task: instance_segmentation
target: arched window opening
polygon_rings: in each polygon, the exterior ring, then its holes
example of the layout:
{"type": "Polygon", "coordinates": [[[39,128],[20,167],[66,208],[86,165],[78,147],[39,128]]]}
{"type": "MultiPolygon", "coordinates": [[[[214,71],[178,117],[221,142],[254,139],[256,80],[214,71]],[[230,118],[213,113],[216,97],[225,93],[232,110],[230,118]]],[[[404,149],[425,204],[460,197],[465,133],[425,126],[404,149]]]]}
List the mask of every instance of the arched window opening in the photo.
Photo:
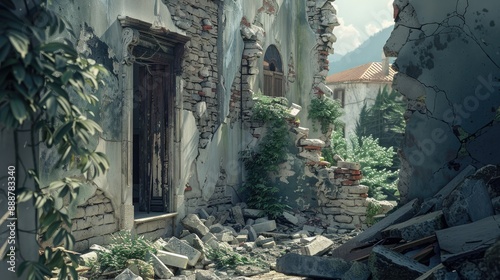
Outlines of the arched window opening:
{"type": "Polygon", "coordinates": [[[264,86],[263,93],[266,95],[276,97],[284,97],[284,79],[282,62],[280,53],[279,52],[275,45],[270,45],[267,49],[264,56],[264,61],[263,65],[264,71],[264,86]]]}

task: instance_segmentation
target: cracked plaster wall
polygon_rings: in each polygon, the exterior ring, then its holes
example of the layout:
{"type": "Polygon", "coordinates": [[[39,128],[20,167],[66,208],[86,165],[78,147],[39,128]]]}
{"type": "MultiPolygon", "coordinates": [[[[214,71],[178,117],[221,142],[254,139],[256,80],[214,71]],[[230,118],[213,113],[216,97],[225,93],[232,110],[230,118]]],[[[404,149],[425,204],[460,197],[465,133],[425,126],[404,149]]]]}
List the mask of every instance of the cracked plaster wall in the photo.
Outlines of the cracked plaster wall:
{"type": "Polygon", "coordinates": [[[399,12],[394,29],[384,48],[387,56],[398,56],[394,64],[399,72],[394,79],[394,88],[408,98],[408,108],[405,114],[406,122],[406,130],[400,153],[402,161],[399,184],[399,188],[403,203],[416,197],[421,198],[432,196],[452,178],[468,165],[481,166],[500,163],[500,152],[496,147],[500,134],[500,126],[498,122],[498,111],[500,104],[500,26],[498,15],[500,11],[500,1],[490,1],[450,0],[444,1],[420,0],[419,1],[395,0],[396,12],[399,12]]]}

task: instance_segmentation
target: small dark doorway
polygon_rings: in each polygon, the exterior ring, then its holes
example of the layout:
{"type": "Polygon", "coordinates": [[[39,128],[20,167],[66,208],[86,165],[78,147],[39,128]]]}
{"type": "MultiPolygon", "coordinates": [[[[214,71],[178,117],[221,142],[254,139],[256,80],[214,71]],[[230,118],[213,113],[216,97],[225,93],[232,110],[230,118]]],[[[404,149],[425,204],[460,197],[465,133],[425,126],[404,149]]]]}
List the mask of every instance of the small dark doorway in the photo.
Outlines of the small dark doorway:
{"type": "Polygon", "coordinates": [[[133,203],[140,211],[151,212],[165,212],[169,210],[171,179],[169,174],[170,162],[169,158],[171,139],[170,123],[172,122],[175,85],[172,64],[170,60],[164,60],[160,63],[155,62],[137,61],[134,65],[133,140],[133,203]]]}

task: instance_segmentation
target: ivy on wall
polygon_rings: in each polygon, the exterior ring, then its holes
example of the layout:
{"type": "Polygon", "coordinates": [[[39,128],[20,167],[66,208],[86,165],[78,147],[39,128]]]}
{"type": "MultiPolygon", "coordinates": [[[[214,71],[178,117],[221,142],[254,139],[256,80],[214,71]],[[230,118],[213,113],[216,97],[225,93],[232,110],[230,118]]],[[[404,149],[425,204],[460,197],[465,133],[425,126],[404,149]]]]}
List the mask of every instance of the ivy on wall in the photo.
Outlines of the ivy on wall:
{"type": "Polygon", "coordinates": [[[280,164],[286,161],[288,147],[291,141],[288,134],[289,127],[288,125],[289,117],[286,99],[280,97],[274,98],[262,95],[255,97],[255,104],[252,109],[252,121],[263,123],[267,133],[254,150],[246,150],[241,153],[243,163],[247,173],[246,180],[243,186],[244,191],[248,194],[247,204],[251,207],[263,210],[271,217],[275,217],[280,216],[287,205],[281,203],[276,195],[279,191],[270,178],[269,174],[273,172],[277,172],[280,164]]]}

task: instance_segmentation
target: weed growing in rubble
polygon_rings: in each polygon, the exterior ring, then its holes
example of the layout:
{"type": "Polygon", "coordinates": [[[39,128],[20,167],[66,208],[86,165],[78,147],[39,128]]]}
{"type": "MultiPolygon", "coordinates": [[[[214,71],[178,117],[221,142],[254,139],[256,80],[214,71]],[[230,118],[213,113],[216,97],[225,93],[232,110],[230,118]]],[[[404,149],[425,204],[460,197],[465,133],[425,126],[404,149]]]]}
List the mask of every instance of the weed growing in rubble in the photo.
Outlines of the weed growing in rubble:
{"type": "Polygon", "coordinates": [[[213,261],[219,268],[233,268],[239,265],[248,265],[265,266],[266,264],[262,261],[258,259],[255,259],[247,257],[235,252],[221,248],[215,249],[208,249],[207,257],[213,261]]]}
{"type": "Polygon", "coordinates": [[[241,152],[241,158],[247,172],[247,179],[242,188],[248,193],[247,204],[251,207],[264,210],[269,216],[274,217],[280,216],[286,205],[281,202],[277,196],[278,188],[273,185],[269,177],[270,172],[274,172],[278,171],[278,166],[287,159],[287,150],[290,140],[288,133],[289,128],[287,122],[289,115],[288,116],[287,100],[284,98],[274,98],[262,95],[258,95],[255,104],[252,109],[252,121],[264,123],[266,130],[266,134],[255,149],[247,150],[241,152]]]}
{"type": "Polygon", "coordinates": [[[365,221],[368,226],[372,226],[376,222],[374,217],[379,214],[380,211],[382,207],[378,204],[373,202],[370,202],[367,207],[366,215],[366,219],[365,221]]]}
{"type": "Polygon", "coordinates": [[[342,107],[338,100],[334,100],[330,98],[324,96],[321,98],[316,98],[312,99],[309,107],[308,114],[308,118],[313,120],[319,122],[321,127],[321,132],[324,134],[328,133],[330,126],[339,127],[343,125],[339,118],[343,113],[342,107]]]}
{"type": "Polygon", "coordinates": [[[146,239],[142,236],[134,236],[128,231],[123,231],[112,235],[112,242],[108,247],[109,251],[101,252],[98,253],[98,258],[97,262],[99,266],[99,270],[102,272],[107,269],[111,271],[124,269],[126,266],[126,260],[133,259],[146,260],[146,255],[149,251],[154,254],[158,251],[152,242],[146,239]]]}

